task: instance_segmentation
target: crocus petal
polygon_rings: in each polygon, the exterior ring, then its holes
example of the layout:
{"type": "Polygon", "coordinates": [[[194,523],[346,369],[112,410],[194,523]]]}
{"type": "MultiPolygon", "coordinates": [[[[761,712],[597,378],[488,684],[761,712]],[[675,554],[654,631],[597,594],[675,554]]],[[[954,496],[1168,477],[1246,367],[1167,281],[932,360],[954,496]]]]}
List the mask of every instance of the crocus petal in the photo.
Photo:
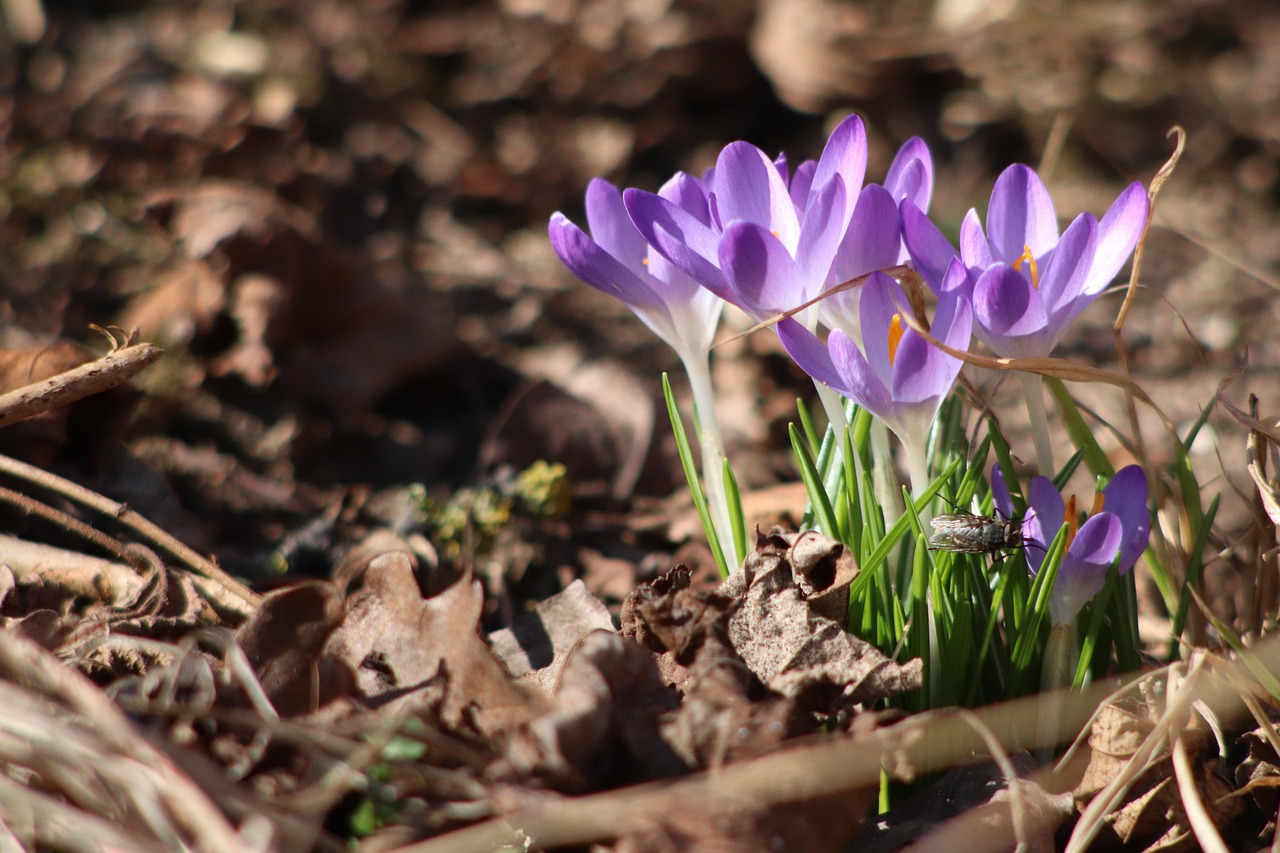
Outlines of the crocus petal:
{"type": "Polygon", "coordinates": [[[1016,164],[1004,170],[997,180],[992,192],[986,221],[988,238],[997,260],[1010,263],[1022,255],[1028,245],[1037,259],[1055,246],[1058,236],[1057,220],[1052,200],[1047,189],[1036,173],[1026,165],[1016,164]]]}
{"type": "Polygon", "coordinates": [[[1130,570],[1147,546],[1150,530],[1150,517],[1147,505],[1148,490],[1145,474],[1139,465],[1130,465],[1117,472],[1103,490],[1103,509],[1117,516],[1123,524],[1124,536],[1118,570],[1122,573],[1130,570]]]}
{"type": "MultiPolygon", "coordinates": [[[[856,202],[852,217],[837,250],[827,283],[830,289],[872,272],[894,266],[898,261],[901,242],[896,202],[885,188],[872,184],[863,189],[856,202]]],[[[853,287],[831,295],[821,303],[822,322],[830,328],[842,329],[857,341],[861,339],[859,316],[860,287],[853,287]]]]}
{"type": "Polygon", "coordinates": [[[938,293],[939,299],[954,296],[971,303],[975,281],[973,273],[964,264],[960,258],[953,258],[944,277],[938,293]]]}
{"type": "Polygon", "coordinates": [[[992,255],[990,246],[984,232],[976,210],[970,209],[962,221],[960,232],[960,256],[969,267],[974,268],[984,269],[996,262],[992,255]]]}
{"type": "Polygon", "coordinates": [[[683,172],[678,172],[660,188],[658,195],[674,204],[681,209],[693,215],[699,222],[709,226],[711,221],[706,190],[701,181],[683,172]]]}
{"type": "Polygon", "coordinates": [[[884,185],[896,201],[909,200],[921,211],[927,212],[930,206],[934,180],[933,163],[930,150],[925,142],[917,137],[913,137],[901,146],[888,171],[884,185]]]}
{"type": "MultiPolygon", "coordinates": [[[[837,126],[828,139],[818,163],[811,185],[810,193],[805,206],[806,210],[815,203],[815,193],[819,191],[831,180],[837,178],[843,182],[846,200],[855,198],[863,185],[867,162],[867,140],[865,128],[860,117],[855,114],[848,117],[837,126]]],[[[843,223],[847,226],[848,218],[847,214],[843,223]]]]}
{"type": "Polygon", "coordinates": [[[857,197],[851,219],[837,251],[832,268],[832,282],[838,284],[860,275],[894,266],[898,261],[901,238],[896,201],[887,189],[873,184],[865,187],[857,197]]]}
{"type": "Polygon", "coordinates": [[[719,247],[720,266],[730,290],[727,300],[740,307],[758,321],[797,306],[804,301],[804,279],[798,266],[784,245],[764,225],[748,222],[735,222],[723,233],[719,247]]]}
{"type": "Polygon", "coordinates": [[[726,300],[731,291],[717,267],[719,235],[689,212],[660,196],[635,189],[628,189],[623,194],[624,204],[634,224],[646,242],[680,269],[704,286],[726,300]]]}
{"type": "Polygon", "coordinates": [[[813,160],[806,160],[797,167],[789,185],[789,193],[793,204],[797,211],[803,211],[807,202],[817,166],[817,162],[813,160]]]}
{"type": "MultiPolygon", "coordinates": [[[[915,418],[927,430],[943,400],[950,392],[964,362],[928,342],[913,329],[907,328],[899,344],[893,366],[892,394],[896,405],[916,407],[915,418]]],[[[968,349],[972,317],[969,301],[953,296],[941,299],[934,316],[931,332],[935,337],[955,349],[968,349]]]]}
{"type": "Polygon", "coordinates": [[[941,232],[915,204],[905,199],[900,206],[900,213],[903,238],[914,265],[926,282],[937,293],[940,287],[951,259],[958,256],[958,252],[941,232]]]}
{"type": "Polygon", "coordinates": [[[633,224],[624,206],[621,191],[607,180],[596,178],[589,183],[585,199],[585,210],[589,233],[594,241],[606,252],[625,265],[633,269],[642,262],[648,251],[645,241],[633,224]]]}
{"type": "Polygon", "coordinates": [[[793,307],[816,297],[827,280],[839,244],[849,220],[845,212],[846,200],[844,184],[838,180],[831,180],[823,188],[810,194],[810,204],[806,211],[795,258],[804,278],[802,290],[795,295],[800,298],[787,307],[793,307]]]}
{"type": "Polygon", "coordinates": [[[994,506],[1003,518],[1010,519],[1013,515],[1013,508],[1011,494],[1008,488],[1000,465],[997,463],[993,465],[990,479],[994,506]]]}
{"type": "Polygon", "coordinates": [[[656,252],[651,251],[647,260],[651,286],[664,302],[676,335],[683,347],[673,341],[667,341],[683,356],[707,350],[713,342],[717,326],[725,301],[699,284],[656,252]]]}
{"type": "Polygon", "coordinates": [[[794,252],[799,238],[799,221],[785,184],[775,166],[762,151],[746,142],[734,142],[723,149],[716,164],[715,198],[720,218],[726,228],[731,222],[740,221],[756,223],[775,233],[789,251],[794,252]]]}
{"type": "Polygon", "coordinates": [[[1001,263],[990,268],[981,275],[975,285],[973,295],[974,316],[983,333],[983,338],[996,354],[1005,357],[1030,357],[1047,355],[1049,348],[1047,340],[1047,319],[1040,293],[1022,273],[1001,263]]]}
{"type": "Polygon", "coordinates": [[[1081,294],[1094,256],[1098,224],[1091,214],[1083,213],[1070,224],[1039,272],[1039,290],[1049,321],[1051,344],[1055,344],[1068,323],[1093,301],[1093,295],[1081,294]]]}
{"type": "Polygon", "coordinates": [[[879,378],[857,346],[847,335],[837,330],[830,333],[828,347],[833,363],[843,382],[843,386],[832,386],[885,422],[896,431],[898,427],[890,390],[879,378]]]}
{"type": "Polygon", "coordinates": [[[814,379],[837,390],[841,390],[846,383],[835,367],[828,349],[817,337],[792,318],[785,318],[776,325],[777,334],[784,348],[798,366],[814,379]]]}
{"type": "Polygon", "coordinates": [[[1028,512],[1023,525],[1024,536],[1031,546],[1024,549],[1032,574],[1038,574],[1049,546],[1064,523],[1065,504],[1058,490],[1048,478],[1041,476],[1032,479],[1028,493],[1028,512]]]}
{"type": "Polygon", "coordinates": [[[1149,204],[1146,193],[1141,184],[1135,183],[1125,189],[1112,205],[1099,224],[1097,248],[1087,283],[1084,288],[1086,293],[1099,293],[1110,283],[1133,251],[1146,223],[1149,211],[1149,204]]]}
{"type": "Polygon", "coordinates": [[[579,228],[557,211],[550,219],[548,230],[552,248],[567,268],[582,281],[636,309],[665,312],[664,303],[649,285],[611,255],[579,228]]]}
{"type": "Polygon", "coordinates": [[[880,383],[887,388],[892,388],[893,371],[890,356],[890,328],[895,315],[900,314],[907,303],[898,284],[887,276],[878,272],[871,275],[861,289],[859,307],[864,351],[867,361],[880,383]]]}
{"type": "Polygon", "coordinates": [[[1069,623],[1087,601],[1101,589],[1109,569],[1120,550],[1123,534],[1123,526],[1119,518],[1109,512],[1100,512],[1087,520],[1079,529],[1060,565],[1050,600],[1051,617],[1055,624],[1069,623]]]}

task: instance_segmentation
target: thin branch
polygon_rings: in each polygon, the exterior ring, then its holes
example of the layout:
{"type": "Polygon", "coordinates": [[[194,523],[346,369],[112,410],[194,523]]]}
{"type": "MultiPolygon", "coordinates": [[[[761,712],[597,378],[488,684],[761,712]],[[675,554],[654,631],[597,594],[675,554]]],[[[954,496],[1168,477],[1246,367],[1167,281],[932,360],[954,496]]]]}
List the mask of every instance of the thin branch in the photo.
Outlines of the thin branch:
{"type": "Polygon", "coordinates": [[[100,358],[36,383],[28,385],[0,396],[0,427],[7,426],[115,387],[125,382],[159,358],[163,350],[149,343],[130,344],[115,350],[100,358]]]}

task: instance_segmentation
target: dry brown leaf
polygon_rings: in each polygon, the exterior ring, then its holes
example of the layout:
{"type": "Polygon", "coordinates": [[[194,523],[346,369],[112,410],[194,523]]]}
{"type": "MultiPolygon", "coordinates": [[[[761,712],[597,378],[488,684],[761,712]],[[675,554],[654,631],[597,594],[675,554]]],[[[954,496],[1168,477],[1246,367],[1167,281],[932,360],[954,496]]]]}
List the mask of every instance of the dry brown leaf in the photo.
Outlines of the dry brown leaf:
{"type": "Polygon", "coordinates": [[[511,627],[489,634],[489,643],[512,676],[518,678],[529,675],[536,684],[548,691],[554,687],[567,655],[585,635],[594,630],[613,630],[612,619],[605,605],[589,591],[582,580],[576,580],[561,592],[537,604],[533,612],[519,615],[511,627]]]}
{"type": "MultiPolygon", "coordinates": [[[[1195,849],[1196,845],[1173,771],[1172,753],[1167,743],[1161,743],[1141,772],[1129,786],[1123,803],[1105,817],[1111,833],[1101,833],[1094,843],[1104,847],[1122,844],[1148,851],[1195,849]]],[[[1089,737],[1090,757],[1084,776],[1074,792],[1078,810],[1083,812],[1094,795],[1105,789],[1145,744],[1156,728],[1153,710],[1145,699],[1126,703],[1114,702],[1104,706],[1092,726],[1089,737]]],[[[1224,825],[1241,809],[1240,799],[1226,797],[1233,789],[1222,775],[1221,759],[1205,755],[1211,739],[1204,731],[1189,726],[1179,733],[1192,756],[1196,774],[1195,783],[1201,798],[1217,825],[1224,825]]]]}
{"type": "Polygon", "coordinates": [[[801,707],[827,712],[920,688],[923,664],[918,660],[902,665],[888,658],[872,645],[844,631],[843,626],[815,612],[795,580],[794,569],[789,558],[795,536],[760,536],[740,571],[729,576],[718,594],[743,600],[729,620],[729,641],[751,669],[769,689],[797,700],[801,707]]]}
{"type": "Polygon", "coordinates": [[[490,773],[500,776],[535,777],[556,789],[576,791],[672,775],[686,769],[684,764],[658,735],[657,715],[675,707],[679,697],[662,683],[651,654],[633,641],[610,631],[596,630],[585,636],[569,656],[554,690],[555,707],[512,734],[503,760],[490,773]]]}
{"type": "Polygon", "coordinates": [[[344,618],[345,610],[341,592],[329,581],[304,581],[267,595],[250,618],[237,632],[237,641],[253,666],[260,683],[277,712],[283,716],[293,716],[313,712],[333,699],[351,694],[354,680],[349,669],[334,661],[323,661],[326,642],[344,618]]]}
{"type": "Polygon", "coordinates": [[[480,584],[465,576],[428,598],[423,598],[411,553],[393,550],[373,557],[357,572],[352,572],[347,587],[346,618],[326,643],[326,654],[346,664],[356,675],[358,691],[364,701],[378,707],[391,708],[414,704],[416,691],[440,677],[447,680],[447,693],[438,713],[445,726],[458,727],[470,720],[490,735],[517,721],[537,716],[545,707],[538,692],[514,683],[477,632],[483,603],[480,584]]]}

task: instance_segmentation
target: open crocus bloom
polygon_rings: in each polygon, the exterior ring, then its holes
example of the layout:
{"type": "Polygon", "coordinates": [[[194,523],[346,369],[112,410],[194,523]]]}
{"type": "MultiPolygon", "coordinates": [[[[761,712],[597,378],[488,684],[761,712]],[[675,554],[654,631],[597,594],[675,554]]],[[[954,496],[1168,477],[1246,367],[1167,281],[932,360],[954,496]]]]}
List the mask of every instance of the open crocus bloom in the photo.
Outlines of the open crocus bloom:
{"type": "MultiPolygon", "coordinates": [[[[1048,478],[1036,477],[1030,484],[1028,510],[1022,524],[1027,562],[1033,576],[1039,572],[1048,548],[1064,524],[1068,525],[1067,545],[1050,599],[1050,611],[1054,625],[1069,624],[1084,605],[1102,588],[1110,566],[1115,562],[1120,573],[1129,571],[1146,548],[1150,529],[1145,475],[1139,466],[1131,465],[1117,472],[1099,495],[1093,512],[1078,529],[1074,501],[1066,502],[1048,478]]],[[[1011,499],[998,464],[992,470],[992,488],[996,508],[1008,517],[1012,512],[1011,499]]]]}
{"type": "MultiPolygon", "coordinates": [[[[943,400],[949,395],[963,362],[937,348],[902,320],[902,312],[910,309],[900,286],[887,276],[875,272],[860,290],[860,322],[865,354],[843,331],[832,331],[825,345],[793,319],[779,322],[778,333],[787,352],[810,376],[853,400],[877,416],[900,438],[914,464],[923,460],[924,444],[931,424],[943,400]]],[[[930,334],[956,350],[968,349],[972,322],[971,308],[954,288],[939,299],[930,334]]],[[[958,260],[946,276],[953,280],[967,274],[958,260]]],[[[917,473],[913,472],[913,487],[918,488],[917,473]]]]}
{"type": "Polygon", "coordinates": [[[997,180],[990,199],[985,232],[976,211],[970,210],[962,223],[959,253],[909,198],[901,206],[903,236],[913,261],[926,281],[937,291],[951,259],[959,255],[972,274],[974,315],[978,334],[997,355],[1008,357],[1047,356],[1070,324],[1106,288],[1134,250],[1148,217],[1148,201],[1142,185],[1135,182],[1123,191],[1100,221],[1087,212],[1078,216],[1059,237],[1054,203],[1040,178],[1028,166],[1016,165],[1008,167],[997,180]]]}
{"type": "Polygon", "coordinates": [[[858,116],[850,116],[834,130],[819,161],[802,163],[791,177],[784,159],[776,162],[747,142],[733,142],[722,151],[715,166],[704,179],[708,192],[709,219],[701,219],[661,196],[630,189],[624,195],[625,205],[644,240],[666,259],[714,293],[760,320],[815,298],[827,280],[838,245],[846,232],[852,212],[852,202],[862,186],[867,159],[865,130],[858,116]]]}
{"type": "MultiPolygon", "coordinates": [[[[553,250],[571,272],[586,283],[624,302],[635,314],[686,361],[709,349],[724,303],[659,254],[651,251],[630,219],[618,188],[601,178],[591,181],[586,194],[586,216],[590,234],[584,232],[557,211],[549,221],[549,235],[553,250]]],[[[658,196],[696,221],[709,222],[709,212],[705,193],[696,178],[678,173],[662,189],[658,196]]]]}

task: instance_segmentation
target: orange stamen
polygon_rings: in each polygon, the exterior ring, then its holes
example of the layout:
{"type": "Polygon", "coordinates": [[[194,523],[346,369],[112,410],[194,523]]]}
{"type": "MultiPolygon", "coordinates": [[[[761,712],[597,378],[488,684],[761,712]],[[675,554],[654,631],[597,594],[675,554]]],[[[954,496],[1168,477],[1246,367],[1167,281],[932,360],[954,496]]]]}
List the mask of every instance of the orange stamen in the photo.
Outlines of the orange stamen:
{"type": "Polygon", "coordinates": [[[646,266],[650,265],[649,264],[649,260],[647,257],[642,259],[642,264],[646,266]]]}
{"type": "Polygon", "coordinates": [[[1102,492],[1097,492],[1096,491],[1092,509],[1090,513],[1090,517],[1102,511],[1104,507],[1104,496],[1102,492]]]}
{"type": "Polygon", "coordinates": [[[1078,524],[1078,517],[1076,505],[1076,496],[1072,494],[1066,503],[1064,515],[1064,522],[1067,526],[1066,540],[1065,544],[1068,549],[1073,541],[1077,532],[1078,524]]]}
{"type": "Polygon", "coordinates": [[[1038,269],[1035,257],[1029,245],[1024,245],[1024,251],[1013,263],[1014,268],[1020,268],[1025,261],[1029,266],[1029,273],[1031,282],[1038,290],[1038,269]]]}
{"type": "Polygon", "coordinates": [[[891,320],[888,332],[888,343],[890,366],[894,363],[897,350],[904,333],[901,316],[895,313],[891,320]]]}

